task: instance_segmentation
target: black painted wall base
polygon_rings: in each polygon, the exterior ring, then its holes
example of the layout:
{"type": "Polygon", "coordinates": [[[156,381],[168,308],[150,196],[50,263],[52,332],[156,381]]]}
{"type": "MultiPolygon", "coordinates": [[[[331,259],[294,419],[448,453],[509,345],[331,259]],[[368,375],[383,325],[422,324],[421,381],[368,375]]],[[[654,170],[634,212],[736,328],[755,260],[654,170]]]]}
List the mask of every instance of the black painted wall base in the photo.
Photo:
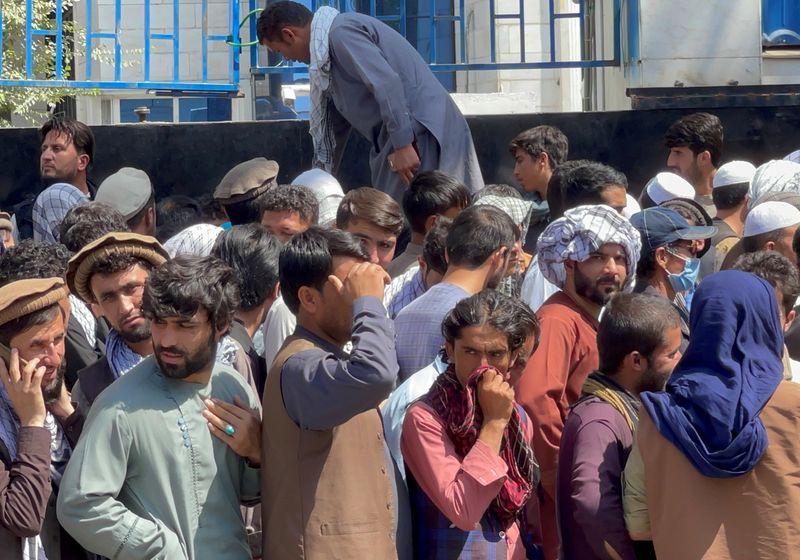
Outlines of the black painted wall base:
{"type": "MultiPolygon", "coordinates": [[[[226,172],[239,162],[259,156],[275,159],[281,166],[279,181],[288,182],[311,164],[311,143],[306,121],[194,124],[142,124],[94,127],[97,145],[94,164],[90,176],[98,183],[120,167],[131,166],[146,170],[153,180],[159,197],[177,193],[196,195],[211,191],[226,172]]],[[[604,162],[626,173],[632,191],[638,191],[650,177],[665,167],[667,152],[663,145],[663,134],[670,124],[691,110],[641,110],[620,112],[480,116],[468,118],[486,183],[515,183],[512,159],[507,149],[510,139],[524,129],[542,124],[550,124],[561,128],[570,139],[570,159],[585,158],[604,162]]],[[[757,165],[771,159],[778,159],[800,147],[800,106],[732,107],[709,110],[721,117],[725,130],[725,152],[722,160],[745,159],[757,165]]],[[[22,198],[25,193],[39,190],[38,165],[39,144],[38,133],[35,129],[0,129],[0,152],[4,156],[0,170],[0,207],[6,207],[22,198]]],[[[345,188],[369,185],[368,142],[354,132],[347,149],[339,178],[345,188]]]]}

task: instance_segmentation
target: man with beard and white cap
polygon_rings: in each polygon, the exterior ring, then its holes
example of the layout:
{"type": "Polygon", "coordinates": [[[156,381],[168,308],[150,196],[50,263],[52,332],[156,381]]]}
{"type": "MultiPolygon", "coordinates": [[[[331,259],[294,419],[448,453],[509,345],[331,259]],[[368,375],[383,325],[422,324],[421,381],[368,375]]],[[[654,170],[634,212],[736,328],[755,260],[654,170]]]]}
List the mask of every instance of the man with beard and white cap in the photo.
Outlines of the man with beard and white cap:
{"type": "Polygon", "coordinates": [[[139,169],[128,167],[123,167],[105,179],[98,188],[95,201],[104,203],[119,211],[124,217],[131,232],[154,237],[156,233],[156,215],[155,196],[152,183],[147,173],[139,169]]]}
{"type": "Polygon", "coordinates": [[[738,241],[741,237],[744,229],[744,223],[747,212],[747,194],[756,168],[751,163],[744,161],[731,161],[721,166],[713,178],[712,198],[717,211],[717,216],[713,218],[713,223],[718,229],[717,233],[710,241],[711,248],[701,259],[700,278],[719,271],[728,252],[738,241]]]}
{"type": "Polygon", "coordinates": [[[80,433],[82,424],[72,405],[64,383],[65,330],[69,313],[68,292],[64,281],[59,278],[17,280],[0,288],[0,343],[13,350],[2,358],[0,394],[0,490],[0,544],[3,558],[23,559],[56,558],[77,558],[82,551],[69,539],[63,537],[56,519],[54,494],[58,493],[64,470],[80,433]],[[21,391],[36,399],[22,399],[21,391]],[[37,390],[34,383],[42,388],[37,390]]]}
{"type": "Polygon", "coordinates": [[[111,328],[106,343],[106,355],[78,373],[78,381],[73,388],[72,397],[82,415],[86,417],[93,402],[102,391],[153,352],[150,325],[141,312],[142,293],[150,272],[168,259],[168,254],[155,238],[131,233],[109,233],[88,245],[71,258],[67,272],[67,281],[71,291],[88,304],[95,305],[110,324],[111,328]]]}
{"type": "Polygon", "coordinates": [[[676,198],[694,199],[694,189],[690,183],[675,173],[667,172],[660,172],[648,182],[642,191],[639,201],[642,209],[653,207],[676,198]]]}
{"type": "Polygon", "coordinates": [[[580,206],[565,212],[563,217],[550,223],[538,240],[538,264],[544,276],[562,290],[549,298],[536,313],[542,325],[540,346],[529,361],[515,389],[518,402],[525,408],[534,425],[533,448],[540,465],[544,492],[541,503],[541,518],[545,559],[556,559],[558,551],[558,537],[555,508],[555,490],[559,443],[564,420],[570,407],[580,396],[582,387],[589,374],[598,367],[599,361],[596,338],[600,311],[612,293],[630,290],[641,245],[638,232],[625,218],[608,205],[580,206]]]}
{"type": "Polygon", "coordinates": [[[767,200],[779,200],[787,202],[796,206],[800,205],[800,163],[783,160],[772,160],[758,167],[753,175],[748,193],[748,209],[752,210],[755,206],[767,200]]]}

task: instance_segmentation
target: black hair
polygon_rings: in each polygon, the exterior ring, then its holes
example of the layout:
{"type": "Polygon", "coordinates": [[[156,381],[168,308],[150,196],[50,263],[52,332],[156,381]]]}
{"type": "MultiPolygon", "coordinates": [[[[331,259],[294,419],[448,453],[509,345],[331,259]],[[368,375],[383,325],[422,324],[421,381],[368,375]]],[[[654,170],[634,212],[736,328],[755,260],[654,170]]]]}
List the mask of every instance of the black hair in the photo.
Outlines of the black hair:
{"type": "Polygon", "coordinates": [[[302,221],[309,225],[315,225],[318,221],[318,202],[312,191],[306,187],[297,185],[279,185],[268,190],[261,199],[261,208],[259,220],[265,211],[288,212],[296,212],[302,221]]]}
{"type": "Polygon", "coordinates": [[[510,251],[519,233],[518,227],[506,213],[496,207],[485,205],[469,206],[458,215],[451,225],[446,240],[448,264],[473,269],[480,267],[497,250],[504,247],[510,251]]]}
{"type": "Polygon", "coordinates": [[[795,302],[800,292],[800,274],[795,264],[780,253],[773,251],[757,251],[750,253],[746,253],[740,256],[733,265],[733,269],[751,273],[765,280],[774,288],[782,293],[782,300],[783,310],[786,316],[793,310],[795,302]]]}
{"type": "Polygon", "coordinates": [[[620,188],[627,189],[628,183],[624,174],[606,165],[597,162],[586,160],[573,160],[564,163],[555,170],[548,183],[547,200],[549,206],[551,221],[562,217],[567,210],[583,205],[595,205],[604,203],[601,194],[609,188],[620,188]]]}
{"type": "Polygon", "coordinates": [[[800,228],[797,229],[793,237],[792,245],[792,249],[795,255],[797,261],[800,262],[800,228]]]}
{"type": "Polygon", "coordinates": [[[358,239],[348,233],[338,229],[328,229],[317,226],[313,226],[306,231],[293,236],[280,252],[279,263],[279,276],[282,298],[291,312],[297,314],[300,308],[298,295],[299,289],[304,286],[322,290],[325,283],[333,272],[333,257],[348,257],[368,262],[369,258],[358,239]]]}
{"type": "Polygon", "coordinates": [[[89,156],[90,163],[94,163],[94,155],[95,141],[93,133],[87,125],[79,121],[73,119],[62,117],[53,117],[42,125],[39,131],[40,137],[40,141],[43,142],[49,132],[53,132],[67,137],[75,147],[76,151],[80,154],[85,154],[89,156]]]}
{"type": "Polygon", "coordinates": [[[155,208],[155,194],[153,193],[143,208],[139,211],[127,221],[127,225],[131,231],[135,230],[143,221],[149,209],[155,208]]]}
{"type": "Polygon", "coordinates": [[[424,238],[422,256],[428,268],[440,274],[445,274],[447,268],[446,247],[446,241],[449,229],[452,224],[451,220],[445,217],[439,217],[431,229],[426,234],[424,238]]]}
{"type": "Polygon", "coordinates": [[[425,171],[417,174],[413,179],[403,196],[402,205],[405,216],[413,232],[425,234],[425,221],[430,217],[443,213],[449,209],[456,207],[462,209],[467,207],[471,201],[470,193],[463,183],[451,176],[439,171],[425,171]]]}
{"type": "Polygon", "coordinates": [[[723,142],[723,128],[720,120],[717,116],[707,113],[699,112],[685,116],[671,125],[665,134],[664,139],[666,148],[681,147],[688,147],[695,156],[704,151],[708,151],[711,157],[711,162],[714,167],[719,167],[722,158],[723,142]]]}
{"type": "Polygon", "coordinates": [[[230,229],[222,232],[217,238],[212,250],[212,255],[218,258],[231,267],[239,280],[240,294],[240,310],[249,311],[261,305],[274,290],[278,282],[278,263],[281,244],[277,238],[258,224],[235,225],[230,229]]]}
{"type": "Polygon", "coordinates": [[[510,352],[518,350],[531,335],[535,335],[538,343],[540,328],[538,320],[533,312],[526,305],[516,301],[512,298],[492,289],[485,289],[472,296],[461,300],[445,317],[441,326],[442,334],[447,342],[451,344],[460,337],[464,328],[488,325],[507,336],[507,341],[510,352]]]}
{"type": "Polygon", "coordinates": [[[778,228],[778,229],[751,236],[741,237],[741,245],[744,253],[754,253],[762,250],[763,247],[769,242],[777,242],[784,236],[786,228],[778,228]]]}
{"type": "Polygon", "coordinates": [[[209,221],[216,220],[229,221],[229,218],[223,204],[218,200],[214,199],[212,193],[205,193],[197,199],[201,207],[203,219],[209,221]]]}
{"type": "Polygon", "coordinates": [[[61,278],[65,276],[70,255],[66,247],[58,243],[37,242],[31,239],[27,239],[22,241],[14,247],[8,249],[0,257],[0,286],[19,280],[28,279],[61,278]]]}
{"type": "Polygon", "coordinates": [[[400,207],[395,200],[385,193],[372,187],[361,187],[349,191],[340,202],[336,217],[336,228],[345,229],[353,218],[365,221],[390,232],[396,236],[401,234],[404,224],[403,216],[400,207]]]}
{"type": "Polygon", "coordinates": [[[599,355],[599,367],[601,372],[612,376],[618,372],[626,356],[635,351],[640,353],[650,361],[654,352],[666,343],[665,334],[668,329],[680,327],[680,318],[673,304],[666,298],[644,294],[630,294],[620,293],[613,296],[606,305],[597,333],[597,344],[599,355]]]}
{"type": "Polygon", "coordinates": [[[522,199],[523,198],[520,192],[512,186],[505,184],[490,184],[485,186],[476,193],[473,198],[473,203],[477,202],[481,199],[487,196],[496,196],[506,198],[522,199]]]}
{"type": "Polygon", "coordinates": [[[159,202],[156,208],[157,220],[157,238],[162,243],[186,228],[203,222],[201,205],[191,197],[184,195],[172,195],[165,198],[159,202]]]}
{"type": "Polygon", "coordinates": [[[735,208],[744,202],[749,188],[749,183],[739,183],[712,188],[712,197],[714,205],[718,210],[726,210],[735,208]]]}
{"type": "Polygon", "coordinates": [[[569,143],[567,138],[561,130],[555,127],[547,125],[542,125],[524,131],[516,136],[511,142],[509,148],[513,156],[517,149],[523,150],[533,158],[538,157],[542,152],[547,154],[551,172],[567,160],[569,143]]]}
{"type": "Polygon", "coordinates": [[[59,226],[59,238],[61,243],[66,246],[68,250],[74,253],[79,251],[85,246],[108,233],[115,232],[126,232],[130,231],[123,215],[112,206],[99,202],[90,202],[83,205],[76,206],[70,209],[59,226]]]}
{"type": "Polygon", "coordinates": [[[272,187],[249,199],[233,202],[222,202],[223,207],[232,225],[240,225],[260,222],[264,197],[273,187],[272,187]]]}
{"type": "Polygon", "coordinates": [[[145,286],[142,302],[142,313],[150,320],[172,317],[191,317],[202,308],[207,312],[209,322],[215,330],[227,332],[239,303],[239,288],[233,269],[215,257],[202,257],[182,255],[166,262],[152,271],[145,286]]]}
{"type": "Polygon", "coordinates": [[[42,309],[22,316],[8,322],[0,326],[0,342],[6,346],[10,346],[11,339],[15,336],[33,327],[38,326],[45,325],[53,321],[59,312],[62,312],[59,304],[56,303],[42,309]]]}
{"type": "Polygon", "coordinates": [[[301,28],[311,24],[313,17],[313,13],[303,5],[292,1],[279,1],[268,4],[258,17],[256,25],[257,38],[259,43],[263,45],[265,41],[275,41],[280,39],[281,29],[285,27],[296,27],[301,28]]]}

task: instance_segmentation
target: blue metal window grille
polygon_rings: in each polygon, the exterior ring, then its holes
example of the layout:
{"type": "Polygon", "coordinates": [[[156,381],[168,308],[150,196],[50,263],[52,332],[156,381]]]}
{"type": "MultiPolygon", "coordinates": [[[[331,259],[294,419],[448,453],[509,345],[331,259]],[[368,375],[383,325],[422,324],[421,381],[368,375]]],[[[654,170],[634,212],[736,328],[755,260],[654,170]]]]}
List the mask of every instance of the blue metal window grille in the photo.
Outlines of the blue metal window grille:
{"type": "MultiPolygon", "coordinates": [[[[63,0],[56,0],[52,25],[45,29],[35,28],[32,16],[33,0],[14,0],[25,2],[27,16],[25,30],[26,65],[24,79],[10,79],[2,73],[2,48],[0,48],[0,87],[61,87],[95,89],[125,89],[150,90],[178,95],[234,95],[238,93],[240,78],[240,54],[243,47],[248,46],[251,64],[250,73],[257,76],[283,75],[291,81],[308,77],[305,65],[282,62],[270,65],[260,65],[258,45],[244,43],[240,35],[241,28],[249,29],[250,41],[256,38],[255,17],[249,17],[249,26],[244,26],[238,0],[228,0],[227,35],[209,33],[208,16],[209,0],[201,0],[200,80],[187,80],[181,74],[181,0],[166,0],[172,11],[172,32],[153,32],[152,0],[144,0],[141,15],[143,23],[143,51],[139,59],[144,77],[136,82],[123,80],[122,7],[129,4],[126,0],[114,0],[114,29],[94,30],[97,16],[91,0],[75,4],[75,10],[85,10],[86,30],[86,51],[79,53],[87,62],[84,79],[70,79],[64,76],[64,49],[63,0]],[[43,38],[55,45],[54,75],[44,77],[35,75],[33,60],[33,42],[43,38]],[[165,42],[172,47],[172,80],[151,79],[151,66],[154,42],[165,42]],[[209,81],[209,45],[213,42],[224,42],[230,45],[226,80],[209,81]],[[96,79],[93,75],[93,55],[100,41],[113,41],[113,80],[96,79]]],[[[612,67],[621,65],[621,0],[574,0],[575,10],[558,13],[555,0],[541,0],[549,6],[549,53],[545,60],[528,60],[525,46],[525,0],[518,0],[515,12],[498,13],[496,0],[488,0],[489,62],[469,62],[467,55],[467,23],[465,15],[465,0],[410,0],[416,4],[407,5],[405,0],[349,0],[334,0],[342,11],[363,11],[389,24],[426,51],[422,53],[433,71],[443,74],[461,71],[612,67]],[[613,19],[613,52],[610,58],[589,59],[586,55],[586,26],[587,2],[609,2],[613,19]],[[519,60],[514,62],[498,62],[496,23],[511,20],[519,25],[519,60]],[[557,23],[571,19],[579,21],[581,53],[580,59],[561,60],[557,47],[557,23]]],[[[258,13],[262,0],[248,0],[252,16],[258,13]]],[[[313,9],[322,4],[322,0],[304,0],[313,9]]],[[[628,20],[629,42],[635,31],[635,24],[628,20]]],[[[2,4],[0,4],[0,45],[3,38],[2,4]]],[[[629,14],[639,0],[627,0],[629,14]]]]}
{"type": "MultiPolygon", "coordinates": [[[[516,13],[497,13],[496,0],[488,0],[490,38],[489,45],[490,62],[486,63],[472,63],[467,61],[465,0],[454,0],[452,6],[458,6],[457,12],[451,8],[447,14],[442,14],[441,2],[434,0],[420,0],[420,5],[428,1],[427,17],[430,21],[429,45],[427,61],[434,72],[474,71],[479,70],[510,70],[572,68],[593,68],[621,66],[621,0],[605,0],[612,6],[613,22],[613,53],[611,58],[586,59],[586,2],[603,0],[579,0],[575,2],[577,10],[566,12],[557,12],[554,0],[545,0],[549,5],[549,60],[527,60],[525,44],[525,0],[519,0],[516,13]],[[516,20],[520,26],[519,40],[520,60],[516,62],[497,62],[497,47],[496,23],[503,20],[516,20]],[[578,19],[580,30],[581,58],[577,60],[559,60],[557,45],[557,21],[578,19]],[[458,53],[458,61],[441,62],[439,55],[440,43],[436,38],[441,35],[440,24],[451,24],[449,33],[457,43],[454,50],[458,53]],[[458,28],[458,41],[452,32],[458,28]]],[[[405,0],[397,2],[397,13],[383,13],[378,10],[377,0],[365,0],[368,4],[368,14],[392,26],[407,38],[408,9],[405,0]]],[[[305,72],[305,65],[283,61],[271,66],[258,64],[250,68],[253,74],[273,74],[284,75],[301,74],[305,72]]],[[[331,3],[342,11],[355,11],[350,0],[340,0],[331,3]]],[[[250,45],[250,61],[259,61],[258,45],[250,45]]],[[[309,7],[313,10],[328,3],[318,0],[311,0],[309,7]]],[[[250,36],[256,38],[255,19],[250,20],[250,36]]],[[[250,0],[250,10],[257,10],[256,0],[250,0]]]]}
{"type": "MultiPolygon", "coordinates": [[[[86,18],[85,51],[80,53],[87,61],[85,79],[66,79],[64,75],[64,49],[63,0],[56,0],[51,29],[41,29],[33,26],[33,0],[24,0],[26,8],[25,43],[25,79],[9,79],[2,74],[3,52],[0,46],[0,87],[62,87],[84,89],[133,89],[178,92],[188,95],[195,94],[234,94],[238,92],[240,67],[239,63],[240,49],[230,48],[229,66],[227,78],[221,82],[212,82],[208,80],[209,46],[211,42],[226,43],[236,31],[240,20],[239,2],[230,0],[228,4],[228,35],[209,34],[208,19],[208,0],[201,0],[201,81],[182,80],[180,54],[180,0],[172,0],[172,33],[153,33],[151,0],[144,0],[141,16],[144,23],[143,52],[139,61],[143,72],[143,81],[126,81],[122,79],[123,53],[121,38],[121,21],[123,0],[114,0],[114,29],[94,31],[96,15],[92,0],[86,0],[75,4],[74,10],[84,9],[86,18]],[[151,80],[151,55],[154,41],[170,42],[172,47],[172,80],[151,80]],[[54,75],[45,79],[35,75],[33,61],[34,41],[42,37],[53,42],[55,47],[54,75]],[[95,80],[93,74],[92,62],[97,43],[103,40],[113,41],[113,80],[95,80]]],[[[4,20],[0,2],[0,45],[3,44],[4,20]]]]}

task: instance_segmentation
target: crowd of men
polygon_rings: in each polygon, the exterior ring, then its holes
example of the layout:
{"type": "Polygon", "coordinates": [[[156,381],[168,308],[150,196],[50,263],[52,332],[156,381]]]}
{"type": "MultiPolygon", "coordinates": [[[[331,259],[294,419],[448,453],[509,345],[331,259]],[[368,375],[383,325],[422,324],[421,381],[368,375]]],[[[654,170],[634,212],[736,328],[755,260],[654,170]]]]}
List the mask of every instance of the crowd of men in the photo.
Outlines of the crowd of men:
{"type": "MultiPolygon", "coordinates": [[[[209,194],[159,197],[158,178],[125,166],[95,185],[89,178],[95,153],[92,129],[77,121],[55,117],[41,128],[40,169],[44,187],[32,202],[0,215],[0,556],[12,559],[473,559],[767,559],[800,558],[799,514],[800,334],[795,308],[800,291],[800,165],[790,157],[760,165],[723,159],[723,128],[717,116],[699,112],[682,117],[665,132],[665,169],[644,185],[629,185],[624,174],[600,162],[569,159],[569,139],[554,126],[536,126],[509,140],[509,161],[525,197],[513,185],[483,185],[479,171],[448,168],[458,157],[438,151],[435,127],[401,113],[373,152],[373,186],[343,189],[330,172],[341,144],[331,143],[329,121],[368,114],[355,88],[335,89],[324,114],[311,121],[318,167],[281,184],[279,162],[260,157],[234,165],[209,194]]],[[[367,17],[322,11],[323,20],[281,1],[259,19],[259,37],[275,51],[314,63],[327,56],[333,77],[350,63],[364,75],[395,82],[370,57],[370,51],[397,39],[367,17]],[[321,26],[330,37],[330,54],[313,40],[321,26]]],[[[474,155],[470,140],[448,146],[474,155]]],[[[388,62],[416,72],[416,60],[388,62]]],[[[380,107],[394,103],[373,92],[380,107]]]]}

